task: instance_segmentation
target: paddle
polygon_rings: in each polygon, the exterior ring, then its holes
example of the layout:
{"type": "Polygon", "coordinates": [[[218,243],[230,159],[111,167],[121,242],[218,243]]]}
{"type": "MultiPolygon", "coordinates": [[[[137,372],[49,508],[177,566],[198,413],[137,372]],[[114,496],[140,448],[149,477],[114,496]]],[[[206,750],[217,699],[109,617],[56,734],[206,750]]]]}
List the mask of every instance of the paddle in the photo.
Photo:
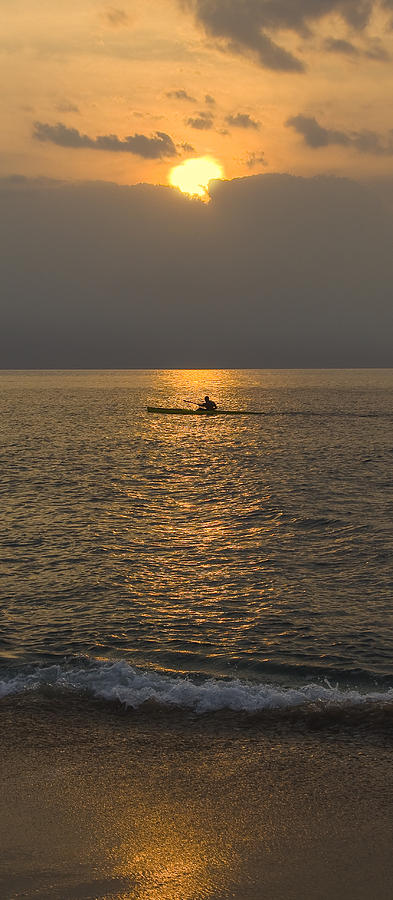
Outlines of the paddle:
{"type": "Polygon", "coordinates": [[[183,399],[182,403],[183,402],[189,404],[196,404],[201,411],[213,412],[218,408],[214,405],[213,407],[206,407],[203,401],[199,400],[198,401],[189,399],[183,399]]]}

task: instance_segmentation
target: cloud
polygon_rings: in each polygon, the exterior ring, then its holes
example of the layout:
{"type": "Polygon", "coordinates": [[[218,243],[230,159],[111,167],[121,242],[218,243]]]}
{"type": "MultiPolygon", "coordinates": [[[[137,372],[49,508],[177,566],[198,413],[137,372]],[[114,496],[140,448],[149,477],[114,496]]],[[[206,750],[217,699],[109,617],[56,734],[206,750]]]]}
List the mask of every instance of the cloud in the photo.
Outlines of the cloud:
{"type": "Polygon", "coordinates": [[[323,47],[327,52],[341,54],[351,57],[362,57],[372,60],[384,62],[390,59],[390,55],[380,40],[376,38],[370,39],[366,42],[364,47],[355,46],[353,43],[342,39],[328,38],[323,42],[323,47]]]}
{"type": "Polygon", "coordinates": [[[199,130],[208,130],[212,129],[214,122],[213,115],[209,112],[201,111],[196,117],[192,117],[188,118],[186,124],[194,129],[199,130]]]}
{"type": "MultiPolygon", "coordinates": [[[[260,65],[273,70],[300,72],[304,70],[304,64],[288,51],[274,42],[269,36],[264,29],[271,28],[275,5],[281,7],[286,3],[273,4],[267,0],[245,0],[241,3],[237,0],[180,0],[181,4],[191,9],[198,23],[202,25],[207,34],[224,42],[224,48],[230,52],[254,57],[260,65]]],[[[291,0],[286,0],[289,6],[291,0]]]]}
{"type": "Polygon", "coordinates": [[[393,216],[377,192],[344,178],[302,178],[264,174],[211,185],[211,204],[191,201],[170,188],[141,185],[131,187],[92,183],[30,187],[30,182],[4,185],[0,199],[4,228],[0,249],[2,280],[2,326],[0,330],[0,356],[3,367],[125,367],[280,367],[393,365],[391,285],[393,281],[391,243],[393,216]]]}
{"type": "Polygon", "coordinates": [[[364,50],[364,55],[371,60],[379,61],[384,62],[391,60],[391,56],[382,43],[379,38],[374,38],[369,40],[364,50]]]}
{"type": "Polygon", "coordinates": [[[184,89],[178,89],[180,90],[175,90],[167,92],[166,96],[169,98],[188,101],[189,102],[196,102],[195,98],[190,95],[184,89]]]}
{"type": "MultiPolygon", "coordinates": [[[[328,16],[333,14],[355,31],[362,32],[367,28],[374,10],[381,5],[390,10],[393,6],[392,0],[241,0],[178,0],[181,4],[192,11],[198,23],[203,27],[207,34],[223,42],[224,47],[227,51],[253,57],[263,67],[274,70],[292,72],[303,72],[305,68],[303,61],[273,40],[271,36],[274,32],[288,31],[305,39],[311,36],[315,25],[328,16]]],[[[343,48],[336,48],[336,52],[345,52],[343,48]]],[[[326,50],[332,51],[332,47],[327,46],[326,50]]]]}
{"type": "Polygon", "coordinates": [[[393,130],[387,136],[379,135],[378,133],[368,130],[362,130],[364,131],[351,133],[350,140],[355,149],[362,153],[369,153],[379,155],[393,155],[393,130]]]}
{"type": "Polygon", "coordinates": [[[96,140],[90,138],[86,135],[82,135],[77,129],[68,127],[60,122],[53,126],[37,121],[34,125],[33,137],[42,142],[51,142],[61,146],[73,148],[88,147],[96,147],[96,140]]]}
{"type": "Polygon", "coordinates": [[[285,123],[287,127],[291,127],[304,138],[306,145],[314,149],[334,145],[339,145],[355,149],[361,153],[368,153],[376,155],[393,155],[393,130],[384,136],[370,130],[345,132],[322,127],[315,118],[302,115],[289,118],[285,123]]]}
{"type": "Polygon", "coordinates": [[[111,7],[104,11],[103,15],[107,22],[113,27],[123,27],[129,24],[129,17],[127,13],[122,9],[111,7]]]}
{"type": "Polygon", "coordinates": [[[57,111],[60,112],[66,113],[70,112],[79,113],[79,109],[74,103],[67,101],[60,101],[56,106],[57,111]]]}
{"type": "Polygon", "coordinates": [[[302,135],[306,144],[311,147],[316,148],[325,147],[331,144],[349,145],[350,141],[348,135],[342,132],[324,128],[320,125],[314,117],[308,117],[301,114],[290,118],[285,123],[287,127],[292,127],[298,133],[302,135]]]}
{"type": "Polygon", "coordinates": [[[214,106],[216,103],[215,99],[212,95],[208,94],[206,94],[205,97],[205,103],[208,105],[214,106]]]}
{"type": "Polygon", "coordinates": [[[324,42],[323,46],[326,51],[332,53],[336,53],[345,55],[350,56],[358,56],[360,51],[356,46],[347,40],[331,38],[327,38],[324,42]]]}
{"type": "Polygon", "coordinates": [[[253,152],[248,155],[246,162],[246,166],[250,169],[260,166],[266,166],[267,162],[263,151],[257,153],[253,152]]]}
{"type": "Polygon", "coordinates": [[[75,149],[84,148],[114,152],[127,152],[148,159],[168,158],[178,155],[175,146],[170,136],[163,132],[157,131],[154,137],[148,137],[142,134],[136,134],[121,139],[115,135],[104,135],[92,138],[87,135],[81,134],[76,128],[69,128],[62,123],[58,123],[54,126],[37,121],[34,125],[33,137],[42,142],[51,142],[59,146],[75,149]]]}
{"type": "Polygon", "coordinates": [[[238,113],[234,115],[228,115],[225,120],[227,124],[233,127],[237,127],[247,129],[254,129],[259,130],[260,124],[258,121],[254,120],[246,113],[238,113]]]}
{"type": "Polygon", "coordinates": [[[4,176],[0,176],[0,189],[4,189],[10,188],[13,190],[20,188],[28,191],[45,188],[54,188],[60,186],[64,186],[65,182],[60,179],[55,179],[44,176],[31,177],[20,174],[12,174],[4,176]]]}

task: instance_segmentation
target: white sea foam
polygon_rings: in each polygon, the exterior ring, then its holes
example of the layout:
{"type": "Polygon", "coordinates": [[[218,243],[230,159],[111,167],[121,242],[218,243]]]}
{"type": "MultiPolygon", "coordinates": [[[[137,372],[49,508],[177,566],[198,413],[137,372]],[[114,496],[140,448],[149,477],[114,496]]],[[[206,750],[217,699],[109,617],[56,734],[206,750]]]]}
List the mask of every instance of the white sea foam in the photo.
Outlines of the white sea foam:
{"type": "Polygon", "coordinates": [[[124,661],[112,662],[92,662],[86,665],[55,665],[37,668],[33,671],[10,674],[0,682],[0,698],[46,688],[61,691],[84,693],[96,699],[121,702],[125,707],[137,709],[149,700],[168,707],[192,710],[200,714],[222,710],[255,713],[265,710],[284,710],[306,705],[315,707],[354,706],[369,704],[393,703],[393,689],[363,693],[356,690],[344,690],[328,685],[310,683],[300,687],[283,687],[272,684],[258,684],[236,680],[223,680],[211,679],[200,681],[179,677],[173,677],[152,671],[138,671],[124,661]]]}

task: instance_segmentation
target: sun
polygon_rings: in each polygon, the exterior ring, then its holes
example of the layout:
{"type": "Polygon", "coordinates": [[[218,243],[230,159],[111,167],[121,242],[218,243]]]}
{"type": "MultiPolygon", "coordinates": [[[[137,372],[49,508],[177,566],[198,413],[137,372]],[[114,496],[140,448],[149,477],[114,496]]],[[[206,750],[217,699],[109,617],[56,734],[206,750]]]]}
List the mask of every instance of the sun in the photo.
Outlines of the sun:
{"type": "Polygon", "coordinates": [[[169,182],[171,186],[179,188],[180,191],[191,196],[196,196],[204,199],[208,199],[208,188],[209,182],[213,179],[222,179],[224,176],[223,167],[215,160],[208,156],[204,157],[189,159],[176,166],[170,171],[169,178],[169,182]]]}

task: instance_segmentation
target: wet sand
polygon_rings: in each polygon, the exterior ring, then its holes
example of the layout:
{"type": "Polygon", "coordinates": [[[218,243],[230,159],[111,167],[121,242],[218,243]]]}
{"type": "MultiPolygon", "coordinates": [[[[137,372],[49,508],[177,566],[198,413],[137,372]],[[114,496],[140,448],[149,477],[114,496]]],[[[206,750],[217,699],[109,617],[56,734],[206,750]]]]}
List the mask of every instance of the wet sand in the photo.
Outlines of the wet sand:
{"type": "Polygon", "coordinates": [[[201,900],[386,900],[393,897],[393,778],[389,738],[327,729],[316,733],[254,722],[236,724],[233,719],[162,715],[157,710],[133,714],[91,703],[49,697],[45,700],[10,701],[2,704],[0,741],[2,761],[0,894],[6,900],[201,900]]]}

